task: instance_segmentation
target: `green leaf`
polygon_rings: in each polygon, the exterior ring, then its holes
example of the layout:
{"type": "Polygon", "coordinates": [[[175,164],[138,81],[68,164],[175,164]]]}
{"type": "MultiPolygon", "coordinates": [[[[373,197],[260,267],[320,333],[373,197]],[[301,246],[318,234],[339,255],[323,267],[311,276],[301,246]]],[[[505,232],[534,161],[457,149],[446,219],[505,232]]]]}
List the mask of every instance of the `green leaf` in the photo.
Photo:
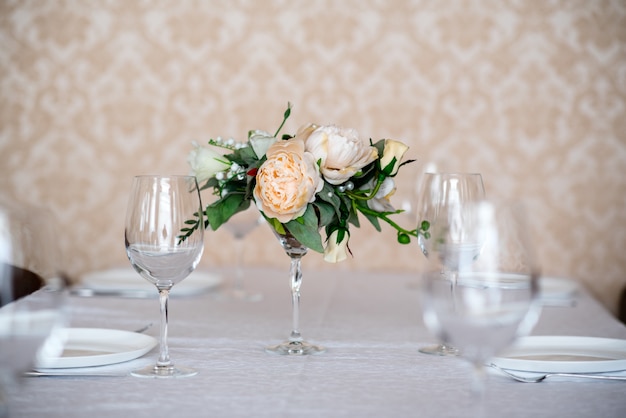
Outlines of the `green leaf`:
{"type": "Polygon", "coordinates": [[[321,253],[325,252],[319,231],[318,220],[315,210],[310,204],[305,213],[299,218],[288,222],[284,225],[298,241],[310,249],[321,253]]]}
{"type": "Polygon", "coordinates": [[[331,223],[335,218],[337,212],[334,206],[325,202],[320,201],[312,203],[316,209],[317,208],[319,219],[319,225],[327,225],[331,223]]]}
{"type": "MultiPolygon", "coordinates": [[[[335,210],[338,217],[341,213],[341,207],[342,201],[340,196],[335,193],[335,189],[330,185],[324,181],[323,189],[317,193],[316,197],[321,201],[329,203],[335,210]]],[[[325,222],[321,222],[321,224],[325,224],[325,222]]]]}
{"type": "Polygon", "coordinates": [[[359,210],[360,206],[361,207],[368,209],[367,204],[367,203],[360,201],[354,206],[356,206],[355,210],[357,210],[365,216],[365,218],[369,220],[376,230],[380,232],[381,230],[380,222],[379,221],[378,216],[368,213],[370,211],[359,210]]]}
{"type": "Polygon", "coordinates": [[[377,143],[372,143],[372,141],[370,137],[370,142],[372,146],[373,146],[378,150],[379,156],[383,156],[382,155],[384,151],[385,139],[381,139],[376,142],[377,143]]]}
{"type": "Polygon", "coordinates": [[[375,228],[378,232],[381,232],[381,228],[378,217],[373,216],[365,213],[363,213],[363,214],[370,222],[375,228]]]}
{"type": "Polygon", "coordinates": [[[351,178],[351,180],[355,187],[355,192],[360,188],[364,186],[372,179],[378,177],[379,171],[377,165],[377,160],[364,167],[361,171],[351,178]]]}
{"type": "Polygon", "coordinates": [[[349,213],[348,219],[347,221],[351,224],[358,228],[360,228],[360,222],[358,216],[357,207],[357,203],[353,200],[350,207],[351,209],[349,213]]]}
{"type": "Polygon", "coordinates": [[[229,193],[224,197],[208,206],[207,207],[205,212],[207,217],[208,222],[212,230],[217,230],[220,226],[226,222],[235,214],[248,208],[250,204],[250,201],[245,199],[245,195],[240,193],[229,193]]]}
{"type": "Polygon", "coordinates": [[[242,166],[247,167],[254,165],[258,162],[258,158],[254,152],[253,147],[248,146],[237,149],[233,153],[229,155],[229,159],[234,162],[242,166]]]}

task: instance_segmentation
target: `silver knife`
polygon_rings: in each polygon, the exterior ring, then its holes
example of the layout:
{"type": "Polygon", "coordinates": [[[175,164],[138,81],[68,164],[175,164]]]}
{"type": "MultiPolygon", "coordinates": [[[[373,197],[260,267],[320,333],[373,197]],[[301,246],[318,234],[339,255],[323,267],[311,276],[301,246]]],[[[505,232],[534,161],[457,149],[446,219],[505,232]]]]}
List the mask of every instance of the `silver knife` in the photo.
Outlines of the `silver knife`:
{"type": "Polygon", "coordinates": [[[134,298],[156,298],[159,294],[154,290],[128,289],[110,289],[112,290],[104,289],[80,288],[73,288],[69,290],[71,295],[82,297],[89,297],[104,296],[111,297],[134,298]]]}
{"type": "Polygon", "coordinates": [[[128,376],[128,373],[116,372],[82,372],[60,371],[42,371],[32,370],[21,374],[26,377],[123,377],[128,376]]]}

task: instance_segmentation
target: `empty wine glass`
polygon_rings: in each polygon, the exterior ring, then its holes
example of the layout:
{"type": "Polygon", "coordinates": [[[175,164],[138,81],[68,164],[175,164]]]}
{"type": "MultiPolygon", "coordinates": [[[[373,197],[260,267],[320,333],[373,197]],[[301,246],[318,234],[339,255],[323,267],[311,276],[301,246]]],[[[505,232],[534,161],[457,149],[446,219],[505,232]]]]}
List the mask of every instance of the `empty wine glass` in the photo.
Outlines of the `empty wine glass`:
{"type": "MultiPolygon", "coordinates": [[[[485,195],[484,187],[481,174],[476,173],[424,173],[418,199],[417,215],[418,223],[428,223],[427,234],[419,236],[418,242],[423,253],[429,260],[440,261],[445,254],[454,253],[457,257],[446,257],[441,265],[440,274],[447,277],[450,283],[449,297],[453,295],[456,282],[456,275],[460,266],[473,262],[480,252],[480,244],[467,227],[472,218],[466,216],[466,205],[484,199],[485,195]]],[[[421,347],[419,351],[426,354],[433,354],[445,356],[455,356],[459,354],[458,349],[445,340],[434,346],[421,347]]]]}
{"type": "Polygon", "coordinates": [[[469,231],[481,242],[480,257],[470,263],[466,262],[464,254],[447,246],[447,236],[441,237],[443,246],[438,257],[429,258],[422,275],[424,320],[429,329],[440,338],[459,348],[462,356],[471,362],[475,371],[473,390],[478,394],[482,394],[486,375],[485,366],[489,359],[510,345],[521,335],[527,334],[534,324],[538,315],[538,270],[522,208],[516,204],[498,204],[484,201],[468,204],[465,214],[469,231]],[[451,279],[440,271],[448,265],[458,266],[456,287],[452,299],[450,295],[451,279]]]}
{"type": "Polygon", "coordinates": [[[244,273],[243,268],[245,252],[244,250],[245,244],[245,238],[253,230],[265,221],[255,206],[251,207],[238,213],[229,219],[223,226],[232,233],[235,242],[236,260],[234,276],[231,281],[230,286],[227,290],[226,297],[239,300],[254,302],[262,300],[263,296],[259,293],[251,293],[247,291],[244,285],[244,273]]]}
{"type": "Polygon", "coordinates": [[[8,391],[15,385],[20,374],[32,367],[35,362],[37,353],[47,356],[56,356],[61,352],[63,343],[61,334],[54,331],[64,325],[66,317],[64,310],[66,283],[60,271],[60,256],[54,217],[45,209],[24,206],[0,200],[0,412],[0,416],[6,416],[8,412],[8,391]]]}
{"type": "Polygon", "coordinates": [[[127,210],[125,228],[125,244],[128,257],[135,270],[145,279],[156,286],[159,293],[161,319],[159,349],[159,356],[155,365],[131,372],[134,376],[145,377],[185,377],[197,374],[197,370],[181,367],[175,367],[170,358],[167,341],[168,329],[168,299],[171,288],[184,279],[197,267],[203,252],[203,233],[202,206],[196,178],[191,176],[136,176],[133,181],[127,210]],[[200,220],[192,226],[189,222],[195,219],[200,220]]]}

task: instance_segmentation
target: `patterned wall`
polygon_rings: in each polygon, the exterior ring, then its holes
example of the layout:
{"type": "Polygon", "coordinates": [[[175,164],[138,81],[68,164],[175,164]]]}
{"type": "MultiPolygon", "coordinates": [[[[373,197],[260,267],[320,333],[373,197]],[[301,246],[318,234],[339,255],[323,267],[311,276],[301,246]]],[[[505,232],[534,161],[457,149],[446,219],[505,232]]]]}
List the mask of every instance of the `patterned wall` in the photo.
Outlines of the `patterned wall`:
{"type": "MultiPolygon", "coordinates": [[[[127,263],[122,243],[123,219],[131,176],[142,173],[187,173],[186,157],[193,139],[202,142],[220,135],[244,139],[248,128],[275,130],[288,101],[295,104],[288,132],[309,121],[356,128],[364,138],[393,137],[411,144],[410,156],[420,160],[402,179],[395,203],[410,202],[414,181],[429,163],[445,170],[482,172],[488,195],[524,197],[528,203],[545,274],[571,276],[588,286],[610,309],[616,309],[618,291],[626,284],[626,5],[623,0],[394,1],[374,0],[152,1],[98,0],[54,1],[0,0],[0,191],[17,200],[47,206],[57,215],[63,232],[59,237],[69,272],[77,277],[87,271],[127,263]]],[[[377,235],[368,225],[352,234],[353,259],[338,265],[325,265],[319,254],[307,255],[304,268],[326,268],[338,276],[363,269],[415,271],[422,258],[416,245],[399,248],[391,231],[377,235]]],[[[246,261],[256,265],[287,266],[277,244],[259,245],[274,239],[266,228],[258,228],[246,243],[246,261]]],[[[229,266],[234,262],[233,239],[226,230],[208,233],[205,265],[229,266]]]]}

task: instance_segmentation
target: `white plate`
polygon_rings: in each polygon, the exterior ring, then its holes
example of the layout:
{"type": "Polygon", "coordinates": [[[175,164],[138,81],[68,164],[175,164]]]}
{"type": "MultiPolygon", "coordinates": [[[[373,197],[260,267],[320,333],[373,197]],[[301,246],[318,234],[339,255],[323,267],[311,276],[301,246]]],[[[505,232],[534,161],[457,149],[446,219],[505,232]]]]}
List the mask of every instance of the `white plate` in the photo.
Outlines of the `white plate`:
{"type": "MultiPolygon", "coordinates": [[[[157,297],[157,292],[155,286],[144,279],[130,267],[126,268],[117,268],[89,273],[83,276],[81,283],[76,289],[79,295],[82,290],[85,295],[90,291],[104,293],[109,292],[112,294],[117,291],[124,292],[127,296],[148,297],[152,296],[157,297]]],[[[222,282],[219,276],[200,270],[196,270],[183,280],[172,288],[171,293],[174,296],[189,296],[199,294],[210,291],[216,287],[222,282]]]]}
{"type": "Polygon", "coordinates": [[[55,357],[40,356],[37,360],[36,369],[69,368],[100,366],[114,364],[135,359],[145,354],[157,345],[157,340],[150,336],[134,332],[110,329],[82,328],[69,328],[60,331],[65,333],[66,339],[62,355],[55,357]]]}
{"type": "Polygon", "coordinates": [[[561,336],[530,336],[522,339],[503,355],[493,359],[492,362],[501,368],[531,372],[578,373],[590,373],[626,370],[626,340],[605,338],[561,336]]]}
{"type": "Polygon", "coordinates": [[[540,286],[541,296],[545,298],[566,297],[572,296],[578,289],[578,285],[576,281],[567,278],[547,277],[542,277],[540,280],[540,286]]]}

